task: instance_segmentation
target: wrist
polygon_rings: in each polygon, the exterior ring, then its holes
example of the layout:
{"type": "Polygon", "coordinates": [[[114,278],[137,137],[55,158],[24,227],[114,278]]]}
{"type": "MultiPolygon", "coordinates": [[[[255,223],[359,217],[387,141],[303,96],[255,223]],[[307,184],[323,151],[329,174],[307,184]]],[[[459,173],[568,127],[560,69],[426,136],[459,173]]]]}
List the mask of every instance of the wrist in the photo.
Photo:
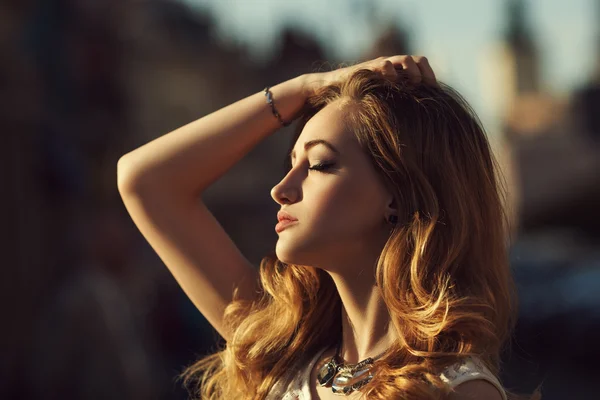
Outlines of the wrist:
{"type": "Polygon", "coordinates": [[[301,88],[302,95],[305,99],[315,94],[320,85],[319,84],[319,80],[318,73],[306,73],[298,77],[301,88]]]}

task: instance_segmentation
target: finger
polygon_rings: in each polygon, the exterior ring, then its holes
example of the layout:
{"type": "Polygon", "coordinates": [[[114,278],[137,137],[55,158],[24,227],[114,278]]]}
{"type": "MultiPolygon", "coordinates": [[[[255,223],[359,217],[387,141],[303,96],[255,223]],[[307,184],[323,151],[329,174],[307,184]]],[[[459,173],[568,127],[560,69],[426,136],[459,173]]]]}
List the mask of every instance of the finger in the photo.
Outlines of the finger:
{"type": "Polygon", "coordinates": [[[395,66],[402,66],[402,69],[406,71],[409,76],[414,83],[420,83],[422,78],[421,71],[411,56],[407,55],[402,55],[398,56],[395,56],[388,58],[395,66]]]}
{"type": "Polygon", "coordinates": [[[373,71],[377,71],[387,78],[393,80],[397,79],[397,71],[393,63],[388,60],[389,56],[381,56],[376,58],[353,65],[351,69],[351,73],[359,69],[369,69],[373,71]]]}
{"type": "Polygon", "coordinates": [[[380,67],[380,70],[383,76],[391,80],[396,80],[398,76],[398,71],[390,60],[382,60],[382,63],[380,67]]]}
{"type": "Polygon", "coordinates": [[[435,86],[440,86],[437,82],[435,74],[429,63],[427,58],[423,56],[413,56],[413,60],[414,59],[417,66],[420,70],[422,77],[423,82],[427,84],[435,86]]]}
{"type": "Polygon", "coordinates": [[[387,56],[381,56],[376,58],[361,62],[355,65],[354,66],[355,69],[359,69],[363,68],[370,69],[382,69],[386,60],[391,57],[387,56]]]}

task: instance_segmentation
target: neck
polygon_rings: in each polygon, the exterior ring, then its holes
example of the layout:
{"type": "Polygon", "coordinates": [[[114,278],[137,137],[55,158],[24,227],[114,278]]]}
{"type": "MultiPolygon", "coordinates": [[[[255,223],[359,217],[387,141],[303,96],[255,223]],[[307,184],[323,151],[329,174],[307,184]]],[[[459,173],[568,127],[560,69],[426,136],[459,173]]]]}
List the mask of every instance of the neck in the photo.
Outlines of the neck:
{"type": "Polygon", "coordinates": [[[389,348],[398,338],[395,327],[391,322],[390,314],[383,300],[380,289],[376,284],[375,274],[377,261],[388,238],[389,231],[382,231],[368,237],[380,236],[373,241],[360,240],[345,244],[339,248],[334,247],[332,252],[335,256],[319,264],[311,264],[326,271],[331,277],[338,291],[341,301],[342,341],[339,354],[346,364],[355,364],[369,357],[374,358],[389,348]]]}
{"type": "Polygon", "coordinates": [[[340,354],[345,363],[355,364],[369,357],[375,357],[389,348],[397,337],[391,323],[389,314],[381,296],[379,289],[374,284],[359,291],[354,290],[345,280],[337,279],[336,284],[342,300],[342,341],[340,354]]]}
{"type": "Polygon", "coordinates": [[[380,291],[375,282],[375,266],[373,261],[376,257],[365,256],[362,260],[355,256],[352,260],[345,260],[343,267],[328,269],[330,274],[336,286],[342,302],[342,340],[340,355],[346,363],[355,364],[369,357],[375,357],[389,348],[398,337],[396,333],[380,291]]]}

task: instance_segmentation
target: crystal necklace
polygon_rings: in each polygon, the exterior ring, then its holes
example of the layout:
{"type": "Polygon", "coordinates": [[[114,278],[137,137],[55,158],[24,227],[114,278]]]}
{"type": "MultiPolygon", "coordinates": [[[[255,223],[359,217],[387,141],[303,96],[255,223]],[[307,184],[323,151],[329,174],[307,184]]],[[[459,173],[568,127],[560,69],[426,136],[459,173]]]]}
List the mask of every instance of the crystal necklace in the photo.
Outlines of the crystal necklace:
{"type": "Polygon", "coordinates": [[[331,383],[332,393],[342,395],[348,395],[354,391],[358,390],[368,383],[373,377],[371,370],[374,361],[382,356],[387,350],[374,357],[370,357],[363,360],[356,364],[344,364],[339,354],[341,347],[341,340],[337,346],[335,355],[322,367],[321,367],[317,376],[319,386],[329,386],[331,383]]]}

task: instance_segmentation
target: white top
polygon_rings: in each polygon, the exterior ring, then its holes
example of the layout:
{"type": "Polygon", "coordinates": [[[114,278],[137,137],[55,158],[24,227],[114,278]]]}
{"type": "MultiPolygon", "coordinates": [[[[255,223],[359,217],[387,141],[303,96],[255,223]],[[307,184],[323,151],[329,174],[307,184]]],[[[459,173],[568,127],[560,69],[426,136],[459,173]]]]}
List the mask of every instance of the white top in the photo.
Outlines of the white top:
{"type": "MultiPolygon", "coordinates": [[[[470,357],[446,368],[440,376],[442,380],[447,383],[450,387],[455,387],[462,383],[472,380],[482,379],[487,381],[494,385],[499,391],[503,400],[507,400],[506,394],[500,382],[478,358],[470,357]]],[[[314,365],[326,349],[323,349],[312,359],[305,369],[296,374],[290,378],[277,381],[269,393],[266,400],[312,400],[309,383],[310,375],[314,365]]]]}

